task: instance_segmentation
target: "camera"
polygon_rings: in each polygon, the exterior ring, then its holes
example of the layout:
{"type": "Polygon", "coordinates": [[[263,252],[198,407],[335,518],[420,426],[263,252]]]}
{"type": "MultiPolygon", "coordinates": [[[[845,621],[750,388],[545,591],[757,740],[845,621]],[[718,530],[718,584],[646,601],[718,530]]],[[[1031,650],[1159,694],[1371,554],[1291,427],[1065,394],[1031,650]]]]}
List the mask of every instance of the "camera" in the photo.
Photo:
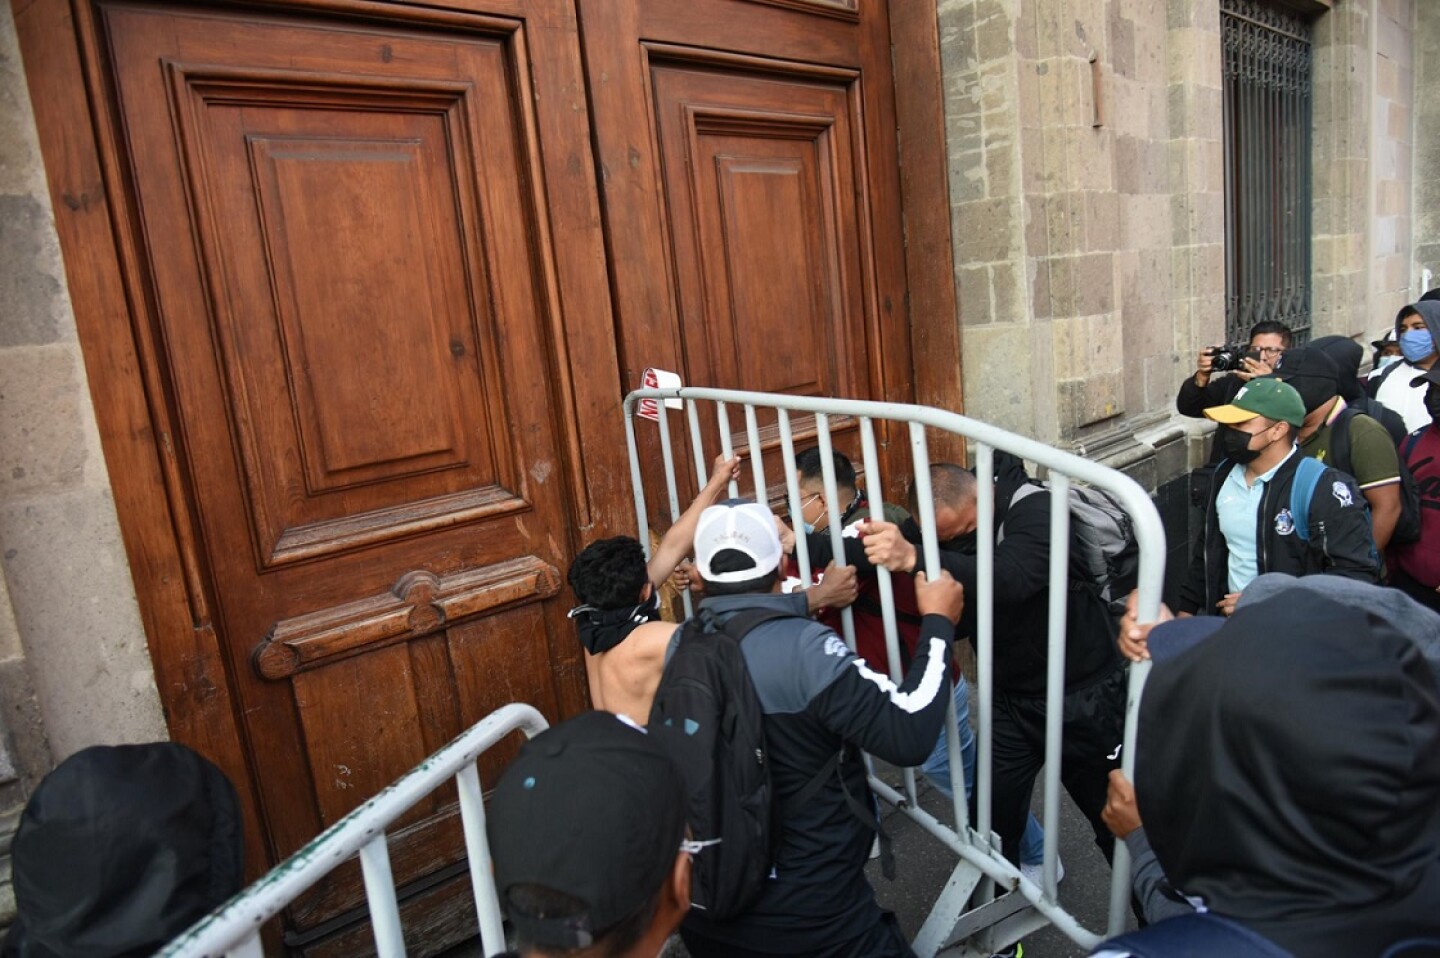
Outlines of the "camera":
{"type": "Polygon", "coordinates": [[[1215,372],[1233,371],[1242,369],[1242,362],[1244,358],[1259,359],[1259,353],[1248,349],[1248,344],[1240,343],[1214,347],[1208,350],[1212,364],[1211,369],[1215,372]]]}

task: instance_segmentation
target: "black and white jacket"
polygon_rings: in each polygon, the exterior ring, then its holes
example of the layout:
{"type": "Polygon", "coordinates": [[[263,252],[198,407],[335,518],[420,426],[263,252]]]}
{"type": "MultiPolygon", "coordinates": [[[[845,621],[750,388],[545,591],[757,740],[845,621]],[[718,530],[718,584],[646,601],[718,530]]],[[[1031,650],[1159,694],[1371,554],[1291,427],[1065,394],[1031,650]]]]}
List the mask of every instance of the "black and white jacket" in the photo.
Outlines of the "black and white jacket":
{"type": "MultiPolygon", "coordinates": [[[[1378,582],[1379,566],[1367,504],[1352,477],[1336,469],[1327,467],[1317,484],[1309,506],[1309,542],[1302,539],[1295,529],[1291,508],[1291,490],[1302,455],[1296,449],[1266,484],[1256,516],[1257,574],[1276,572],[1297,576],[1325,573],[1371,582],[1378,582]]],[[[1203,549],[1196,550],[1175,611],[1196,614],[1217,614],[1216,604],[1228,593],[1228,549],[1216,515],[1219,493],[1232,470],[1240,466],[1226,459],[1213,474],[1204,520],[1203,549]]]]}
{"type": "MultiPolygon", "coordinates": [[[[850,811],[841,785],[868,807],[871,798],[858,749],[898,765],[918,765],[929,756],[939,734],[950,696],[948,679],[954,626],[941,615],[924,616],[916,655],[901,686],[853,655],[835,632],[821,623],[796,617],[759,624],[742,644],[742,651],[763,711],[776,806],[785,807],[787,797],[799,793],[843,747],[848,745],[838,776],[834,776],[801,808],[786,808],[778,830],[773,875],[753,908],[739,919],[715,924],[692,912],[684,930],[719,942],[777,953],[798,954],[851,940],[880,920],[881,912],[863,872],[875,832],[850,811]]],[[[705,598],[702,603],[722,621],[744,610],[775,607],[805,615],[804,595],[754,594],[705,598]]]]}

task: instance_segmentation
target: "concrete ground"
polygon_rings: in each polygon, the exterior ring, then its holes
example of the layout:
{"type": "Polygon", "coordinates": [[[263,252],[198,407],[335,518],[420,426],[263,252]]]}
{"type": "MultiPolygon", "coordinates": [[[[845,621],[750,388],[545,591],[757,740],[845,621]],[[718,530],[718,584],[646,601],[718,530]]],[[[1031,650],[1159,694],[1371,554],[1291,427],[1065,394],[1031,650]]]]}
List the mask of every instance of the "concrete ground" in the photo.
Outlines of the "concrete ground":
{"type": "MultiPolygon", "coordinates": [[[[881,904],[895,912],[908,938],[917,934],[956,861],[953,854],[906,816],[892,811],[884,822],[895,840],[897,876],[893,883],[884,879],[875,861],[867,868],[881,904]]],[[[1059,888],[1061,904],[1087,929],[1103,935],[1109,904],[1110,868],[1095,844],[1090,825],[1061,789],[1060,854],[1066,874],[1059,888]]],[[[1051,927],[1023,938],[1025,958],[1080,958],[1089,952],[1051,927]]],[[[943,821],[949,821],[948,800],[919,780],[921,806],[943,821]]],[[[1037,780],[1033,810],[1042,820],[1041,781],[1037,780]]],[[[899,782],[899,775],[880,771],[885,780],[899,782]]]]}
{"type": "MultiPolygon", "coordinates": [[[[956,862],[956,856],[903,814],[889,810],[885,823],[894,840],[897,875],[893,882],[882,878],[878,861],[872,861],[867,870],[881,904],[895,912],[908,939],[916,935],[956,862]]],[[[1095,845],[1089,824],[1062,791],[1060,850],[1066,873],[1059,890],[1061,902],[1086,929],[1103,934],[1108,909],[1110,868],[1095,845]]],[[[1023,938],[1025,958],[1080,958],[1089,952],[1051,927],[1023,938]]],[[[948,820],[947,799],[919,779],[920,805],[942,820],[948,820]]],[[[477,941],[451,950],[443,958],[483,958],[477,941]]],[[[666,952],[667,958],[689,958],[677,939],[666,952]]],[[[899,786],[900,774],[881,768],[881,777],[899,786]]],[[[1037,781],[1035,814],[1041,816],[1040,785],[1037,781]]]]}

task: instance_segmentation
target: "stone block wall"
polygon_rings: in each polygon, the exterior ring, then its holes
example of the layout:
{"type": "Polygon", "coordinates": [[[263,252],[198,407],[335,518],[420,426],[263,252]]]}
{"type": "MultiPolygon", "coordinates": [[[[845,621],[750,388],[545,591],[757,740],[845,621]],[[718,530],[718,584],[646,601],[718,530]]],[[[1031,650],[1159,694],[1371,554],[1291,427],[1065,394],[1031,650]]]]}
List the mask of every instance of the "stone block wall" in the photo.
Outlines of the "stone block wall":
{"type": "Polygon", "coordinates": [[[1375,0],[1373,5],[1366,3],[1339,3],[1315,23],[1314,192],[1314,334],[1336,333],[1370,339],[1390,326],[1399,307],[1419,296],[1419,244],[1435,233],[1435,222],[1416,221],[1411,212],[1421,200],[1415,169],[1430,149],[1425,137],[1416,137],[1417,109],[1434,111],[1433,97],[1415,93],[1426,89],[1424,76],[1417,72],[1416,28],[1426,4],[1408,0],[1375,0]]]}
{"type": "Polygon", "coordinates": [[[1389,326],[1400,307],[1417,298],[1423,290],[1412,288],[1412,229],[1413,117],[1415,102],[1413,31],[1415,0],[1378,0],[1375,61],[1376,87],[1370,105],[1376,148],[1373,175],[1373,253],[1370,261],[1372,304],[1363,332],[1380,332],[1389,326]]]}
{"type": "Polygon", "coordinates": [[[1414,89],[1425,92],[1413,98],[1413,165],[1412,216],[1413,252],[1412,279],[1415,291],[1424,292],[1423,275],[1427,268],[1431,273],[1430,286],[1440,285],[1440,96],[1435,95],[1440,89],[1440,5],[1420,0],[1414,4],[1414,32],[1413,69],[1414,89]]]}
{"type": "Polygon", "coordinates": [[[1194,345],[1223,336],[1223,184],[1218,5],[1210,0],[945,0],[938,5],[945,84],[952,210],[968,411],[1006,428],[1050,442],[1097,450],[1134,444],[1136,427],[1169,415],[1178,381],[1193,368],[1194,345]]]}
{"type": "Polygon", "coordinates": [[[1313,216],[1312,314],[1314,335],[1359,333],[1375,325],[1369,313],[1368,237],[1370,156],[1369,101],[1369,12],[1367,3],[1342,3],[1315,22],[1313,55],[1313,107],[1314,137],[1312,146],[1314,187],[1313,216]]]}
{"type": "Polygon", "coordinates": [[[0,3],[0,302],[5,303],[0,326],[0,573],[0,691],[5,707],[0,723],[18,783],[31,784],[53,763],[90,744],[163,740],[167,735],[104,463],[58,245],[10,5],[0,3]]]}
{"type": "MultiPolygon", "coordinates": [[[[1224,338],[1224,171],[1220,0],[939,0],[941,44],[967,411],[1013,431],[1127,462],[1156,424],[1171,417],[1173,393],[1203,347],[1224,338]]],[[[1315,336],[1337,333],[1369,339],[1389,326],[1398,307],[1419,295],[1421,269],[1440,267],[1440,139],[1430,135],[1440,118],[1440,5],[1410,0],[1292,0],[1313,17],[1313,217],[1312,328],[1315,336]]]]}

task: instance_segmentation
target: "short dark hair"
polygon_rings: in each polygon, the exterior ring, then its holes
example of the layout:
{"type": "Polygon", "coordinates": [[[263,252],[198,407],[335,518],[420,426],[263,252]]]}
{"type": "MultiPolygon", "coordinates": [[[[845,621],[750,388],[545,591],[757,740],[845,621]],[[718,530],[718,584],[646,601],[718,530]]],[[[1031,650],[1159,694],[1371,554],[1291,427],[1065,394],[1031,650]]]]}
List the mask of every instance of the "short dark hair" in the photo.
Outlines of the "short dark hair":
{"type": "Polygon", "coordinates": [[[1270,334],[1279,335],[1282,340],[1282,347],[1288,349],[1292,342],[1292,333],[1289,327],[1279,321],[1267,320],[1254,324],[1250,330],[1247,343],[1252,341],[1258,335],[1266,335],[1270,334]]]}
{"type": "MultiPolygon", "coordinates": [[[[808,480],[823,481],[823,460],[819,447],[810,447],[797,454],[796,459],[796,466],[802,478],[808,480]]],[[[837,451],[832,451],[832,460],[837,487],[854,491],[856,487],[856,472],[849,458],[837,451]]]]}
{"type": "MultiPolygon", "coordinates": [[[[930,476],[933,498],[936,503],[959,507],[977,496],[977,482],[974,474],[963,467],[952,463],[933,463],[930,468],[930,476]]],[[[912,512],[917,512],[918,503],[912,502],[912,512]]]]}
{"type": "MultiPolygon", "coordinates": [[[[705,580],[705,595],[716,596],[763,593],[769,592],[778,580],[779,572],[778,568],[758,577],[737,582],[722,583],[705,580]]],[[[710,570],[716,574],[743,571],[754,567],[755,563],[751,557],[736,549],[721,549],[710,561],[710,570]]]]}
{"type": "MultiPolygon", "coordinates": [[[[656,889],[646,904],[632,915],[597,933],[593,945],[584,948],[567,949],[542,946],[526,940],[523,934],[517,935],[518,950],[556,958],[584,954],[589,958],[620,958],[638,943],[650,924],[658,907],[660,890],[656,889]]],[[[588,910],[588,905],[581,900],[541,885],[531,884],[516,884],[506,890],[506,900],[529,912],[553,918],[583,917],[588,910]]]]}
{"type": "Polygon", "coordinates": [[[641,593],[649,580],[646,558],[638,540],[628,536],[619,536],[594,542],[580,553],[571,565],[567,579],[579,602],[604,610],[619,609],[641,602],[641,593]]]}

